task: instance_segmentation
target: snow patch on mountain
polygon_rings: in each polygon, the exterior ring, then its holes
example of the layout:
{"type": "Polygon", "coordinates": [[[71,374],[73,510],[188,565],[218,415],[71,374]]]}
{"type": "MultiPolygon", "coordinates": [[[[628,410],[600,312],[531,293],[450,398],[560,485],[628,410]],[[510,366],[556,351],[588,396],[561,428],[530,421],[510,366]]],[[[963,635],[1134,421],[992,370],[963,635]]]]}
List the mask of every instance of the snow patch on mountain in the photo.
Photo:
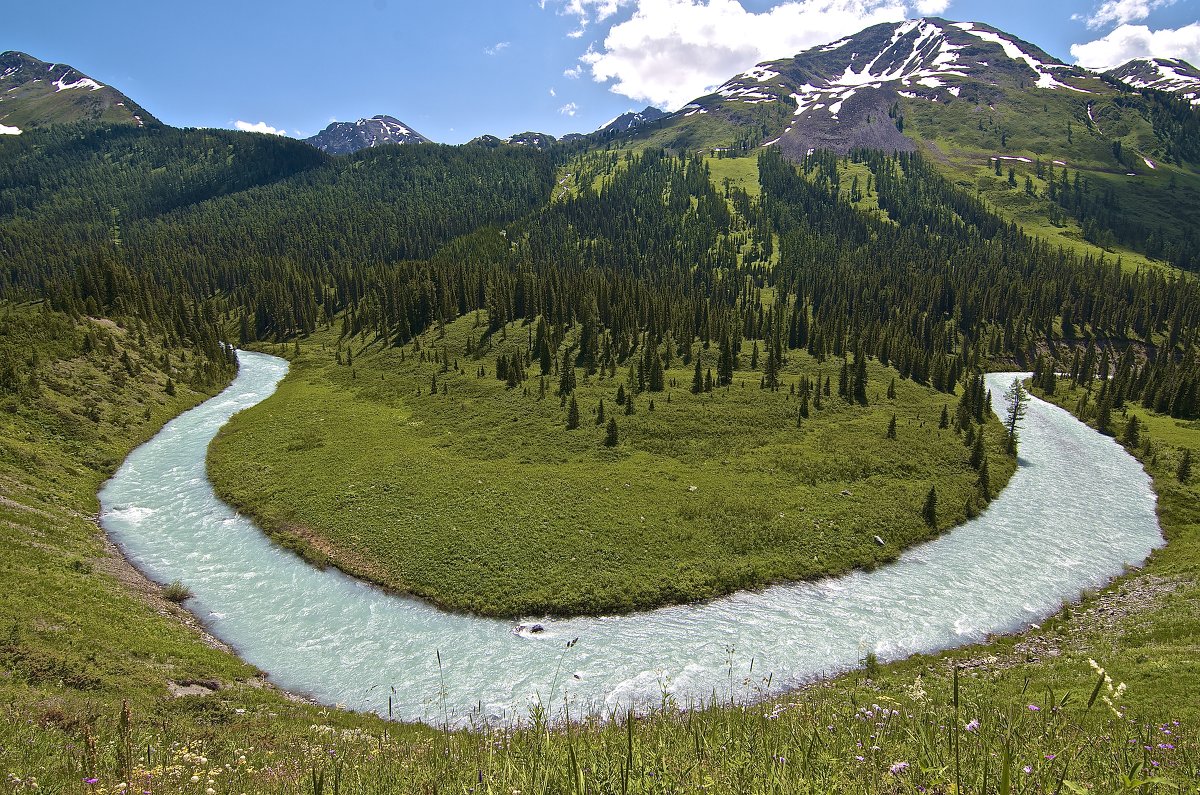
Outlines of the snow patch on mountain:
{"type": "Polygon", "coordinates": [[[81,77],[73,82],[67,83],[67,75],[71,73],[69,71],[58,78],[53,84],[56,88],[56,93],[65,90],[84,88],[94,91],[103,88],[104,86],[89,78],[85,77],[81,77]]]}
{"type": "Polygon", "coordinates": [[[0,124],[0,135],[18,135],[22,133],[21,129],[17,127],[0,124]]]}
{"type": "Polygon", "coordinates": [[[1051,73],[1050,69],[1061,69],[1066,67],[1060,64],[1046,64],[1033,57],[1012,41],[996,33],[989,31],[976,29],[974,23],[964,22],[953,25],[966,32],[983,40],[999,44],[1009,58],[1025,62],[1038,76],[1037,87],[1047,89],[1064,88],[1083,93],[1092,93],[1092,92],[1063,83],[1055,79],[1051,73]]]}

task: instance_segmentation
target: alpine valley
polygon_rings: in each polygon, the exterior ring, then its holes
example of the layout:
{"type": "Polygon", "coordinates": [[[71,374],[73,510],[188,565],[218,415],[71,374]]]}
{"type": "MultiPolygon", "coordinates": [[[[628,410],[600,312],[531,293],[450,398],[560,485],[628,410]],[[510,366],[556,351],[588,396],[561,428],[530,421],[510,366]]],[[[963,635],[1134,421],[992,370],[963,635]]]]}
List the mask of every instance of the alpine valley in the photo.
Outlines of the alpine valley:
{"type": "MultiPolygon", "coordinates": [[[[676,110],[630,110],[590,133],[483,135],[462,146],[436,144],[390,114],[338,123],[309,138],[167,126],[118,90],[72,68],[13,51],[0,55],[0,586],[0,785],[4,792],[691,792],[1196,792],[1200,750],[1200,485],[1191,470],[1200,442],[1200,71],[1184,60],[1141,58],[1104,73],[1084,70],[988,24],[927,18],[886,24],[751,68],[676,110]],[[1032,604],[1028,630],[911,658],[864,634],[859,667],[786,691],[728,631],[695,643],[726,649],[728,690],[681,703],[674,688],[695,672],[645,668],[597,705],[565,697],[575,642],[544,625],[621,614],[686,622],[690,606],[785,586],[840,600],[858,573],[878,571],[991,510],[1015,475],[1039,476],[1019,447],[1031,395],[1062,407],[1103,437],[1105,455],[1137,458],[1152,481],[1164,546],[1069,604],[1032,604]],[[286,358],[288,371],[273,395],[232,417],[204,452],[207,470],[185,486],[214,493],[311,566],[337,569],[400,600],[479,617],[507,640],[541,644],[561,675],[530,690],[527,715],[451,714],[442,666],[486,657],[488,646],[430,649],[441,692],[376,692],[378,716],[286,694],[217,637],[219,623],[187,579],[158,584],[136,570],[100,527],[97,493],[131,452],[183,412],[219,394],[238,374],[237,348],[286,358]],[[401,696],[432,705],[438,726],[389,721],[401,696]],[[984,373],[1012,372],[1004,396],[989,393],[984,373]],[[662,698],[628,698],[654,681],[662,698]]],[[[158,522],[137,504],[103,509],[158,522]]],[[[1026,555],[999,536],[990,555],[1026,555]]]]}

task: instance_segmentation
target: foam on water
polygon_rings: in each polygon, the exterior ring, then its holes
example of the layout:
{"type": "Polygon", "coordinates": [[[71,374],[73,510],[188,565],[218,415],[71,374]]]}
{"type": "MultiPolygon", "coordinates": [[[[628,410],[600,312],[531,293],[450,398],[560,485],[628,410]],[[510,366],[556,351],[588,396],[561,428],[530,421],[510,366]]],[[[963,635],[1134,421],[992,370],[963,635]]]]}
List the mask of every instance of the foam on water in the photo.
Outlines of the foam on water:
{"type": "MultiPolygon", "coordinates": [[[[464,718],[479,708],[487,719],[521,718],[537,703],[609,709],[672,695],[679,704],[717,694],[748,696],[770,676],[772,690],[851,668],[871,650],[884,660],[971,643],[992,633],[1018,630],[1137,564],[1162,543],[1149,477],[1120,446],[1043,401],[1032,400],[1023,428],[1018,469],[1009,484],[980,517],[906,553],[895,564],[830,580],[748,591],[700,605],[670,607],[629,616],[541,621],[546,631],[526,638],[513,634],[513,622],[447,614],[419,601],[389,595],[332,570],[319,571],[274,545],[250,522],[217,499],[204,474],[208,442],[232,415],[269,397],[288,369],[284,359],[243,351],[239,376],[225,392],[169,423],[160,434],[134,452],[101,492],[102,525],[135,563],[157,581],[182,580],[195,595],[186,605],[216,634],[283,688],[356,709],[386,712],[390,695],[396,718],[442,721],[443,711],[464,718]]],[[[993,374],[987,380],[997,405],[1013,374],[993,374]]]]}

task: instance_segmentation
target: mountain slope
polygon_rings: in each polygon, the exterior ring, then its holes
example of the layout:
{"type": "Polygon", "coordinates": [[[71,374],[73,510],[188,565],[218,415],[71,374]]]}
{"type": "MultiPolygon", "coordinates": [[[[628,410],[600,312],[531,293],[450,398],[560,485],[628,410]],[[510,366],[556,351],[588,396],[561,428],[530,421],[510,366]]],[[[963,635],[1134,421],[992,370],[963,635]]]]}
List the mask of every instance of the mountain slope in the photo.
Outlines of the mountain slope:
{"type": "Polygon", "coordinates": [[[874,26],[852,36],[747,70],[664,120],[627,135],[635,140],[676,150],[705,150],[727,156],[777,148],[795,162],[820,149],[846,154],[856,149],[923,152],[947,178],[985,197],[1001,213],[1054,244],[1095,254],[1098,248],[1122,255],[1132,266],[1164,261],[1192,270],[1200,264],[1200,114],[1165,93],[1141,91],[1135,83],[1187,92],[1192,70],[1183,62],[1157,62],[1122,71],[1127,81],[1065,64],[1034,45],[985,24],[929,18],[874,26]]]}
{"type": "Polygon", "coordinates": [[[1191,101],[1192,105],[1200,105],[1200,70],[1182,59],[1140,58],[1131,61],[1107,73],[1108,76],[1135,89],[1148,88],[1176,94],[1191,101]]]}
{"type": "Polygon", "coordinates": [[[110,123],[125,123],[141,126],[159,124],[158,120],[118,90],[100,83],[66,64],[48,63],[18,51],[6,51],[0,55],[0,133],[17,134],[25,130],[54,124],[81,121],[96,121],[110,123]]]}
{"type": "Polygon", "coordinates": [[[385,115],[377,115],[370,118],[365,118],[352,122],[333,122],[320,133],[305,139],[307,143],[329,154],[348,154],[364,149],[387,144],[401,144],[426,143],[430,140],[393,117],[385,115]]]}

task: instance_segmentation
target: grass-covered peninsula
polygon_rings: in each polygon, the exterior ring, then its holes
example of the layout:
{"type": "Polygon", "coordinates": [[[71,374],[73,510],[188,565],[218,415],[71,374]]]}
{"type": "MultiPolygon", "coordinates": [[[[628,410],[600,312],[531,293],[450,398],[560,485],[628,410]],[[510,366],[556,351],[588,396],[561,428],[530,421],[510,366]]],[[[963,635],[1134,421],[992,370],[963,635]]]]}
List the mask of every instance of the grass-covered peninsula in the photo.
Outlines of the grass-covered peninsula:
{"type": "Polygon", "coordinates": [[[489,335],[485,317],[469,315],[396,348],[338,336],[335,328],[283,349],[293,356],[292,370],[275,396],[236,417],[210,446],[209,470],[218,493],[305,556],[448,608],[497,615],[621,612],[707,598],[775,582],[814,578],[878,564],[972,515],[1006,483],[1016,463],[1004,450],[1003,428],[987,408],[958,426],[958,398],[906,380],[893,368],[867,361],[856,398],[854,357],[818,360],[803,351],[787,350],[774,389],[765,388],[770,353],[747,341],[725,385],[715,385],[724,357],[718,346],[665,346],[632,354],[628,364],[591,374],[575,364],[579,328],[567,329],[543,377],[537,347],[546,325],[512,323],[489,335]],[[937,496],[933,518],[924,513],[931,488],[937,496]]]}

